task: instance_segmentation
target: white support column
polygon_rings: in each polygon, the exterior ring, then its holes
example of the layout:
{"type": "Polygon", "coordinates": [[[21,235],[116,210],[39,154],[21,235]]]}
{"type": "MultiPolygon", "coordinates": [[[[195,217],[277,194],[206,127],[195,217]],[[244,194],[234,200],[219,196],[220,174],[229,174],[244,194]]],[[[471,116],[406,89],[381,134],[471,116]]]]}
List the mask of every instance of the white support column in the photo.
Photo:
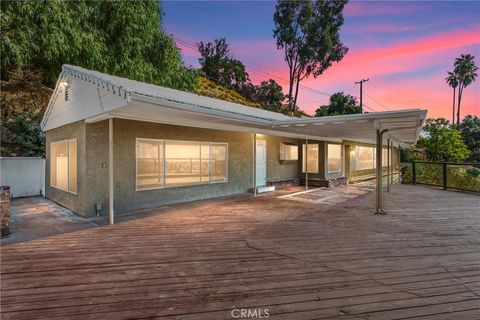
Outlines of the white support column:
{"type": "Polygon", "coordinates": [[[383,142],[383,134],[388,130],[377,129],[376,134],[376,205],[375,214],[386,214],[386,212],[383,208],[383,170],[382,166],[383,142]]]}
{"type": "Polygon", "coordinates": [[[254,197],[258,196],[257,195],[256,182],[256,133],[253,133],[253,189],[254,197]]]}
{"type": "Polygon", "coordinates": [[[114,178],[113,167],[114,169],[113,162],[113,118],[109,118],[109,133],[108,137],[109,137],[108,143],[109,151],[108,149],[109,159],[109,224],[113,225],[114,223],[114,178]]]}
{"type": "Polygon", "coordinates": [[[401,183],[401,150],[400,143],[397,148],[398,154],[398,183],[401,183]]]}
{"type": "Polygon", "coordinates": [[[387,192],[390,192],[390,165],[391,167],[390,158],[390,139],[387,139],[387,192]]]}
{"type": "Polygon", "coordinates": [[[305,158],[305,164],[306,174],[305,185],[305,189],[308,190],[308,180],[309,176],[308,169],[308,138],[306,138],[305,158]]]}
{"type": "Polygon", "coordinates": [[[390,144],[390,153],[391,163],[390,170],[391,168],[390,180],[390,184],[393,185],[394,181],[394,152],[393,154],[394,149],[393,145],[393,141],[391,141],[390,144]]]}

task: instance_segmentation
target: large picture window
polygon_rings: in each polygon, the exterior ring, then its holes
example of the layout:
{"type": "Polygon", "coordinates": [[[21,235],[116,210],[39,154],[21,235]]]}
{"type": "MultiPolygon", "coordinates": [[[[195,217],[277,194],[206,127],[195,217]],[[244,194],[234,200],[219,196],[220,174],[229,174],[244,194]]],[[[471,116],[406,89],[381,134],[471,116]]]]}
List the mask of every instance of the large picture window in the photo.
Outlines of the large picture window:
{"type": "Polygon", "coordinates": [[[206,183],[227,181],[228,163],[228,145],[223,143],[168,140],[136,139],[136,190],[143,190],[192,185],[206,183]]]}
{"type": "Polygon", "coordinates": [[[359,171],[373,169],[377,166],[375,162],[376,157],[375,152],[376,152],[375,148],[371,147],[359,146],[355,146],[353,153],[351,156],[351,167],[352,171],[359,171]]]}
{"type": "Polygon", "coordinates": [[[318,144],[308,144],[308,153],[307,150],[307,145],[303,143],[302,155],[303,153],[302,166],[302,172],[305,174],[308,168],[308,173],[318,173],[319,171],[318,162],[319,164],[319,149],[318,144]]]}
{"type": "Polygon", "coordinates": [[[75,139],[59,141],[50,143],[50,186],[72,193],[77,193],[77,140],[75,139]]]}
{"type": "Polygon", "coordinates": [[[338,144],[328,144],[327,147],[327,165],[328,173],[334,173],[341,172],[342,170],[342,145],[338,144]]]}
{"type": "MultiPolygon", "coordinates": [[[[352,171],[359,171],[372,169],[376,168],[376,147],[355,146],[353,150],[353,154],[351,154],[351,167],[352,171]]],[[[387,154],[388,152],[386,148],[382,148],[382,166],[385,167],[387,166],[387,154]]],[[[392,158],[390,154],[390,161],[392,158]]]]}

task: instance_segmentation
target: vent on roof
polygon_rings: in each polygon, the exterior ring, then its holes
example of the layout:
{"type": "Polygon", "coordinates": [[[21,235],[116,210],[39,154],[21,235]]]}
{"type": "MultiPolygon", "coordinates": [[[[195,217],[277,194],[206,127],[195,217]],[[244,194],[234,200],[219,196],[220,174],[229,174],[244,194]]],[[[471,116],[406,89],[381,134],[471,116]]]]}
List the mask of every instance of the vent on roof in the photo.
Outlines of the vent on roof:
{"type": "Polygon", "coordinates": [[[69,99],[69,88],[67,85],[64,90],[64,97],[65,101],[68,101],[69,99]]]}

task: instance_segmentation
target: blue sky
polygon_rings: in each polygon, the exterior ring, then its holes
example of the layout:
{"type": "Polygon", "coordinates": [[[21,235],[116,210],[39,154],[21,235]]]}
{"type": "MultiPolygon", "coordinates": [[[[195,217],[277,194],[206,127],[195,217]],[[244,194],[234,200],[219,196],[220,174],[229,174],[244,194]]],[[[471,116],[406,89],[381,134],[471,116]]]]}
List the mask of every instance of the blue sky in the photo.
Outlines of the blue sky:
{"type": "MultiPolygon", "coordinates": [[[[429,108],[429,116],[449,117],[451,113],[451,89],[444,84],[445,73],[452,68],[454,58],[463,53],[470,53],[476,56],[479,65],[480,49],[480,2],[442,1],[400,1],[350,1],[345,8],[345,22],[341,32],[342,41],[351,49],[344,60],[333,66],[317,79],[309,78],[301,84],[328,94],[339,91],[358,96],[358,87],[353,83],[362,78],[371,78],[365,88],[368,95],[363,98],[369,111],[382,111],[390,109],[429,108]]],[[[275,1],[163,1],[163,26],[166,32],[181,40],[194,44],[199,41],[209,41],[223,36],[230,42],[234,56],[246,65],[275,76],[283,87],[288,86],[281,80],[286,78],[288,71],[281,52],[277,50],[272,35],[275,1]]],[[[480,90],[479,81],[465,90],[461,114],[480,114],[480,90]]],[[[300,106],[309,113],[313,113],[317,106],[328,101],[328,95],[301,90],[299,98],[300,106]]],[[[198,52],[179,43],[185,63],[198,66],[198,52]]],[[[247,67],[251,79],[255,84],[269,77],[247,67]]]]}

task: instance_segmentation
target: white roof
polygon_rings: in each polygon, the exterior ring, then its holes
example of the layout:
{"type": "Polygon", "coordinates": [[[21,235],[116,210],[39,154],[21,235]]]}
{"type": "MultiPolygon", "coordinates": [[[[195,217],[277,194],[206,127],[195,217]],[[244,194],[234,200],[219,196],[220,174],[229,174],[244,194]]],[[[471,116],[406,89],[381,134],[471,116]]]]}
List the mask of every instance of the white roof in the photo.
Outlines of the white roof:
{"type": "Polygon", "coordinates": [[[169,101],[214,110],[264,119],[273,120],[287,120],[293,118],[282,114],[261,109],[247,106],[240,104],[183,91],[146,83],[106,74],[97,71],[89,70],[77,66],[67,65],[63,65],[63,70],[75,74],[82,74],[85,76],[95,78],[115,86],[120,87],[126,91],[127,95],[137,95],[169,101]]]}
{"type": "Polygon", "coordinates": [[[298,118],[226,101],[110,75],[70,65],[64,65],[42,123],[42,129],[47,131],[77,121],[95,122],[110,118],[123,118],[187,126],[211,128],[225,130],[252,132],[295,137],[304,137],[312,139],[340,141],[345,139],[371,143],[375,141],[375,129],[390,129],[389,137],[400,143],[405,142],[411,143],[417,140],[427,110],[406,110],[360,114],[314,118],[298,118]],[[64,92],[68,89],[68,99],[59,99],[64,92]]]}

